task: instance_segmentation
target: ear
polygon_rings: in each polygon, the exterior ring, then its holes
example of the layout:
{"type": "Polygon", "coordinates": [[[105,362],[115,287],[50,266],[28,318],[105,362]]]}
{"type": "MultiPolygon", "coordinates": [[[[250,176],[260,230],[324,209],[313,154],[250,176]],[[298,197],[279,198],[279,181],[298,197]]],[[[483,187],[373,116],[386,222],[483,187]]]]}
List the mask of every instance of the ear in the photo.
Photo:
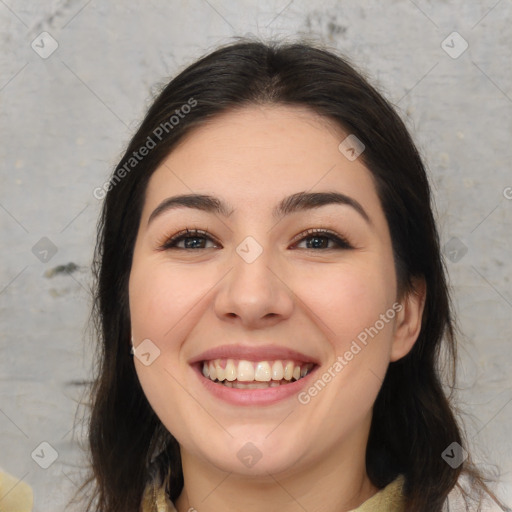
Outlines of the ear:
{"type": "Polygon", "coordinates": [[[420,333],[424,308],[426,297],[426,284],[425,280],[422,276],[421,278],[413,278],[413,289],[405,294],[401,303],[403,307],[397,314],[396,319],[394,337],[391,348],[390,361],[393,362],[398,360],[407,355],[414,345],[420,333]]]}

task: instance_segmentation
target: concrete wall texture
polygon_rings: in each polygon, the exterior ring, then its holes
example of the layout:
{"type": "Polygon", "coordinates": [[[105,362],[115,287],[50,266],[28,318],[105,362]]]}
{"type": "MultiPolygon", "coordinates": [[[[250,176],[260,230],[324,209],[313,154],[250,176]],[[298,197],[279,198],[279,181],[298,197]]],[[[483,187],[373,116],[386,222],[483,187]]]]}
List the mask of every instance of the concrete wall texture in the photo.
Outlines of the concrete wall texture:
{"type": "Polygon", "coordinates": [[[81,460],[78,443],[85,438],[79,424],[73,431],[74,417],[83,382],[89,379],[92,349],[84,333],[90,306],[90,264],[100,203],[92,192],[106,181],[159,86],[205,52],[245,34],[292,39],[302,36],[325,42],[350,57],[397,107],[410,129],[427,163],[437,206],[437,214],[460,330],[460,401],[475,458],[501,468],[500,493],[512,503],[512,443],[509,430],[512,417],[511,337],[512,299],[511,279],[512,219],[512,76],[510,62],[512,43],[512,0],[451,1],[417,0],[358,1],[256,0],[157,0],[135,3],[117,1],[55,0],[46,2],[2,0],[0,4],[1,41],[0,64],[0,241],[2,257],[0,272],[0,467],[32,485],[35,495],[35,512],[65,510],[66,502],[78,485],[81,460]]]}

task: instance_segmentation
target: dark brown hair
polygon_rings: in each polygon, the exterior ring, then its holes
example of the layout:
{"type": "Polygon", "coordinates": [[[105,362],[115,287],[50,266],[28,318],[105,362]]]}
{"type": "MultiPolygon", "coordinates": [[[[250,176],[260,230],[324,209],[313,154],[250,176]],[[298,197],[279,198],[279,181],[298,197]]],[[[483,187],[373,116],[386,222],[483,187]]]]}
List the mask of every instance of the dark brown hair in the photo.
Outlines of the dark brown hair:
{"type": "Polygon", "coordinates": [[[306,43],[264,43],[252,40],[242,40],[220,48],[192,64],[167,84],[152,105],[105,188],[106,196],[98,228],[98,236],[93,269],[96,279],[93,315],[99,341],[95,380],[91,391],[92,405],[89,426],[91,466],[89,510],[104,512],[139,512],[142,494],[148,478],[148,465],[157,454],[162,475],[171,469],[168,493],[173,502],[180,495],[183,485],[179,445],[152,410],[139,383],[130,354],[130,315],[128,301],[128,283],[134,246],[148,181],[154,171],[183,136],[205,121],[221,113],[250,104],[276,104],[305,107],[334,121],[347,132],[356,135],[367,147],[360,157],[371,173],[390,229],[400,295],[413,290],[413,276],[423,276],[426,282],[427,294],[420,335],[410,353],[399,361],[391,363],[375,403],[366,456],[367,473],[375,486],[382,489],[400,474],[405,474],[406,511],[438,512],[463,472],[469,476],[473,490],[490,492],[483,477],[468,459],[454,470],[440,455],[453,441],[465,446],[450,397],[443,392],[441,369],[448,362],[451,378],[444,384],[454,389],[456,355],[455,330],[438,235],[432,210],[430,189],[424,166],[409,133],[393,108],[348,62],[331,51],[306,43]],[[147,155],[135,162],[133,154],[148,145],[148,137],[156,142],[147,155]],[[170,122],[172,115],[179,116],[179,121],[170,122]]]}

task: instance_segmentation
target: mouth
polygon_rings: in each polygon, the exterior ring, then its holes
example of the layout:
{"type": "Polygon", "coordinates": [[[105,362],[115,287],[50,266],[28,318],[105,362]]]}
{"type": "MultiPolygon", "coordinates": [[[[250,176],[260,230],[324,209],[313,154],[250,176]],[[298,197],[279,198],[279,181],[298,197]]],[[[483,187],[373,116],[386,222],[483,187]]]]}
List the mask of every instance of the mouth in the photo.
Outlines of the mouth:
{"type": "Polygon", "coordinates": [[[313,362],[307,362],[295,360],[269,360],[259,361],[239,360],[228,358],[221,359],[198,361],[192,365],[206,389],[220,399],[238,405],[260,405],[271,404],[298,393],[310,380],[311,375],[315,372],[319,365],[313,362]]]}
{"type": "Polygon", "coordinates": [[[214,382],[227,387],[241,389],[265,389],[271,387],[276,387],[300,380],[310,373],[313,369],[316,363],[306,363],[292,360],[260,361],[256,362],[245,360],[223,359],[215,359],[217,360],[203,361],[200,365],[203,376],[214,382]]]}

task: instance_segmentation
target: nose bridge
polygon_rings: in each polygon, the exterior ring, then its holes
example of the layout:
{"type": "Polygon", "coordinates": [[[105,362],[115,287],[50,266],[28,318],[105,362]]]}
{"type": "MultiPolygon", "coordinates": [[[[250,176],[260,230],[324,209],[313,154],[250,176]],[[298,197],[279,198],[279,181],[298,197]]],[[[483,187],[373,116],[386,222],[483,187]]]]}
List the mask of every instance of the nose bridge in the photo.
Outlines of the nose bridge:
{"type": "Polygon", "coordinates": [[[286,286],[276,275],[275,269],[279,267],[277,255],[263,240],[260,244],[256,236],[248,235],[234,249],[229,266],[233,268],[226,277],[226,281],[217,296],[215,305],[217,315],[223,318],[237,316],[245,325],[256,324],[269,318],[286,317],[292,312],[292,298],[286,286]]]}

